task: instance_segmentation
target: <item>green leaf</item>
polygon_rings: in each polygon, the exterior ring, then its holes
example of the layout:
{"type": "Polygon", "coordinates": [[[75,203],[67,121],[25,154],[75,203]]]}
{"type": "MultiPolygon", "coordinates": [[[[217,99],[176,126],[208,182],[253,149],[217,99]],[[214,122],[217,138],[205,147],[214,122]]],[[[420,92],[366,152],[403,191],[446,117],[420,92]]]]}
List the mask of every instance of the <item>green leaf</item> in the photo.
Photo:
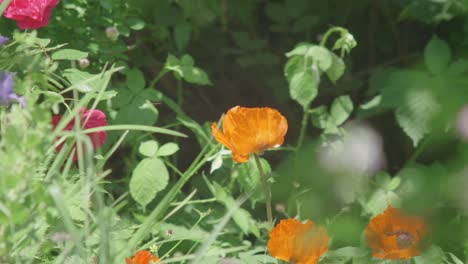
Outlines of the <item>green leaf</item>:
{"type": "Polygon", "coordinates": [[[313,66],[303,57],[299,56],[294,56],[288,60],[285,66],[285,75],[289,83],[290,94],[291,98],[295,100],[305,108],[309,105],[316,96],[318,92],[319,75],[317,69],[313,70],[313,66]]]}
{"type": "Polygon", "coordinates": [[[432,120],[435,114],[440,111],[440,106],[436,100],[433,93],[429,90],[417,89],[413,89],[407,92],[404,104],[397,108],[396,117],[398,124],[402,127],[404,131],[412,140],[414,146],[417,146],[420,141],[430,130],[432,120]]]}
{"type": "Polygon", "coordinates": [[[318,94],[318,79],[309,71],[303,71],[295,74],[292,78],[290,84],[290,94],[291,98],[295,100],[305,108],[309,107],[308,106],[318,94]]]}
{"type": "MultiPolygon", "coordinates": [[[[237,179],[242,191],[249,193],[253,191],[253,194],[249,197],[253,202],[264,201],[265,197],[265,193],[261,188],[262,186],[260,174],[254,158],[250,158],[249,162],[243,163],[238,166],[238,175],[237,179]]],[[[260,162],[266,177],[271,173],[271,167],[266,159],[260,158],[260,162]]]]}
{"type": "Polygon", "coordinates": [[[211,84],[208,75],[201,69],[195,66],[194,67],[194,62],[191,56],[186,54],[182,56],[181,60],[174,56],[169,53],[165,66],[165,70],[173,71],[176,78],[181,78],[190,83],[202,85],[207,85],[211,84]]]}
{"type": "Polygon", "coordinates": [[[338,126],[340,125],[348,119],[353,110],[353,103],[349,96],[340,96],[334,100],[332,104],[330,113],[335,125],[338,126]]]}
{"type": "Polygon", "coordinates": [[[424,57],[426,65],[430,71],[434,74],[439,74],[443,72],[447,67],[450,61],[451,56],[451,52],[449,47],[447,43],[436,36],[434,36],[425,48],[424,53],[424,57]]]}
{"type": "Polygon", "coordinates": [[[166,188],[169,178],[169,174],[165,165],[160,159],[156,158],[146,158],[139,162],[133,172],[132,176],[130,180],[129,187],[131,196],[143,207],[150,203],[155,197],[158,192],[166,188]]]}
{"type": "Polygon", "coordinates": [[[302,43],[297,45],[294,49],[286,54],[287,57],[298,56],[303,56],[307,58],[312,60],[312,62],[316,62],[320,70],[324,71],[328,70],[331,66],[333,61],[332,54],[329,50],[323,47],[317,45],[313,45],[305,43],[302,43]]]}
{"type": "Polygon", "coordinates": [[[185,24],[177,24],[174,29],[174,38],[176,46],[179,51],[184,51],[186,48],[190,40],[192,29],[191,24],[187,24],[183,23],[185,24]]]}
{"type": "Polygon", "coordinates": [[[174,154],[175,153],[179,150],[179,146],[175,143],[170,142],[172,143],[167,143],[161,146],[157,152],[156,155],[159,156],[169,156],[174,154]]]}
{"type": "Polygon", "coordinates": [[[398,205],[401,201],[401,200],[395,192],[391,191],[386,191],[382,189],[378,189],[373,192],[373,193],[369,199],[367,204],[366,207],[367,212],[374,216],[379,214],[383,212],[387,207],[390,204],[394,205],[398,205]]]}
{"type": "Polygon", "coordinates": [[[313,125],[319,128],[325,129],[328,125],[330,122],[331,117],[330,116],[325,106],[320,106],[318,107],[313,109],[310,113],[311,118],[313,125]]]}
{"type": "Polygon", "coordinates": [[[131,90],[136,92],[145,88],[145,81],[143,73],[140,70],[136,69],[130,69],[132,70],[128,70],[126,74],[127,76],[127,87],[131,90]]]}
{"type": "Polygon", "coordinates": [[[153,140],[149,140],[141,143],[138,150],[142,155],[149,157],[154,157],[158,151],[159,146],[158,142],[153,140]]]}
{"type": "Polygon", "coordinates": [[[52,57],[53,60],[77,60],[81,59],[86,58],[88,57],[88,53],[77,50],[71,49],[63,49],[53,53],[51,57],[52,57]]]}
{"type": "MultiPolygon", "coordinates": [[[[243,232],[245,234],[252,233],[259,238],[260,232],[254,220],[249,212],[242,208],[238,208],[235,212],[234,210],[232,217],[234,221],[239,227],[243,232]]],[[[214,182],[212,184],[205,178],[208,186],[214,197],[225,206],[228,211],[232,208],[237,207],[237,201],[221,186],[218,183],[214,182]]]]}
{"type": "Polygon", "coordinates": [[[142,30],[145,26],[145,22],[139,18],[133,17],[134,18],[129,18],[127,21],[128,24],[131,29],[138,31],[138,30],[142,30]]]}
{"type": "Polygon", "coordinates": [[[332,52],[330,52],[330,53],[332,60],[331,65],[326,71],[326,73],[329,79],[334,83],[344,74],[345,69],[345,65],[342,59],[332,52]]]}

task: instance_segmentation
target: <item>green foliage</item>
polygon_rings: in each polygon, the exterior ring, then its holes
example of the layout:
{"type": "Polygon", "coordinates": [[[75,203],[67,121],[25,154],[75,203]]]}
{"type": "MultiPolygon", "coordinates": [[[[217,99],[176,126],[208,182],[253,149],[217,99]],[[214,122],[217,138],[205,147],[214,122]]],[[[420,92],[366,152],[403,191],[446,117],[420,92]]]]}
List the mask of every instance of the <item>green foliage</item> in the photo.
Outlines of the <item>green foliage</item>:
{"type": "MultiPolygon", "coordinates": [[[[14,74],[13,96],[4,82],[0,82],[0,263],[122,263],[139,250],[150,250],[165,263],[282,263],[267,249],[271,228],[284,218],[310,220],[326,229],[330,239],[328,252],[320,257],[319,263],[389,263],[374,257],[365,233],[370,220],[391,205],[427,221],[430,238],[421,248],[421,254],[410,259],[408,263],[464,263],[468,260],[466,173],[467,106],[468,64],[466,49],[468,2],[464,0],[320,1],[294,0],[263,1],[257,0],[185,0],[173,1],[125,0],[73,1],[61,0],[53,10],[49,25],[35,30],[19,30],[14,20],[0,19],[0,32],[10,40],[0,47],[0,69],[14,74]],[[263,182],[254,158],[240,164],[232,160],[232,153],[213,139],[209,125],[234,105],[277,108],[288,119],[288,133],[282,146],[264,152],[259,160],[267,181],[263,182]],[[94,119],[77,122],[84,108],[105,112],[108,125],[94,128],[94,119]],[[266,193],[271,188],[274,223],[267,222],[264,207],[270,205],[266,193]],[[106,133],[107,140],[103,146],[96,148],[95,133],[106,133]]],[[[0,6],[1,11],[11,1],[3,1],[0,6]]]]}

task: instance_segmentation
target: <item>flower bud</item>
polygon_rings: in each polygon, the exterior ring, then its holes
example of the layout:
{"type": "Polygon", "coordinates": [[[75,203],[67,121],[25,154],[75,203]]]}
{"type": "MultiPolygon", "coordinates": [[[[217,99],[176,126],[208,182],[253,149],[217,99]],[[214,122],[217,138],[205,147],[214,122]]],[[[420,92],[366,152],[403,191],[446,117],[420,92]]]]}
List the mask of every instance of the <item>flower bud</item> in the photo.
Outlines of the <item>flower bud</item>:
{"type": "Polygon", "coordinates": [[[109,39],[113,40],[115,40],[119,37],[120,33],[116,27],[107,27],[105,33],[106,31],[106,35],[109,39]]]}
{"type": "Polygon", "coordinates": [[[468,141],[468,105],[465,105],[460,111],[457,116],[457,131],[459,135],[464,141],[468,141]]]}
{"type": "Polygon", "coordinates": [[[79,59],[78,63],[80,68],[81,70],[82,68],[82,70],[87,68],[90,64],[90,61],[86,58],[82,58],[84,59],[79,59]]]}

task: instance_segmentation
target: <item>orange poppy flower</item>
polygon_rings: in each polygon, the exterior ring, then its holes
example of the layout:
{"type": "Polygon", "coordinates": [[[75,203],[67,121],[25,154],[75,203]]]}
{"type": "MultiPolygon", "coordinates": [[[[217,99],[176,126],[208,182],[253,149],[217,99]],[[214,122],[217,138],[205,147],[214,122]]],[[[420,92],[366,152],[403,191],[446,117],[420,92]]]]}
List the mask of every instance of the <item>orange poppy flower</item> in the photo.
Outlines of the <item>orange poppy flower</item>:
{"type": "Polygon", "coordinates": [[[127,257],[126,260],[126,264],[150,264],[150,261],[154,262],[152,263],[156,263],[160,260],[159,259],[157,256],[153,256],[151,252],[146,250],[141,250],[137,252],[133,258],[127,257]]]}
{"type": "Polygon", "coordinates": [[[406,215],[399,209],[388,206],[384,212],[372,218],[366,229],[366,236],[368,243],[372,250],[374,257],[384,259],[408,259],[420,255],[422,249],[424,249],[427,245],[427,227],[425,222],[422,218],[406,215]]]}
{"type": "Polygon", "coordinates": [[[216,123],[212,123],[212,134],[216,140],[231,150],[235,161],[242,163],[249,161],[249,155],[253,153],[260,153],[268,149],[279,146],[283,143],[285,135],[288,129],[287,120],[280,112],[274,109],[266,107],[260,108],[248,108],[236,106],[230,109],[224,117],[222,124],[223,132],[221,132],[216,123]]]}
{"type": "Polygon", "coordinates": [[[328,246],[329,238],[325,228],[321,226],[317,227],[312,221],[307,221],[305,224],[295,219],[287,219],[285,220],[281,220],[280,223],[273,228],[270,233],[270,238],[267,245],[270,254],[276,258],[295,264],[315,264],[319,262],[320,257],[328,251],[328,246]]]}

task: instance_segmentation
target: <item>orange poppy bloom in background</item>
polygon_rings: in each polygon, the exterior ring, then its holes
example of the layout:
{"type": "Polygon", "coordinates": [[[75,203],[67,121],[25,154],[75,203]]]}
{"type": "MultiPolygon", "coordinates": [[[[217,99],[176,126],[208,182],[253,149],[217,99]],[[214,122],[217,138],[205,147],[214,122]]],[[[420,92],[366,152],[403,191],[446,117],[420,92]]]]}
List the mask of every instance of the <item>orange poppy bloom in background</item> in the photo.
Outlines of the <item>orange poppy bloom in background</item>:
{"type": "Polygon", "coordinates": [[[285,220],[281,220],[270,232],[270,238],[267,245],[269,253],[276,258],[295,264],[315,264],[319,262],[320,257],[328,251],[329,238],[325,228],[321,226],[317,227],[311,220],[303,223],[295,219],[287,219],[285,220]]]}
{"type": "Polygon", "coordinates": [[[427,227],[423,218],[405,215],[402,211],[389,205],[383,213],[372,218],[366,229],[366,236],[368,243],[372,250],[374,257],[384,259],[408,259],[420,255],[421,251],[427,246],[427,227]]]}
{"type": "Polygon", "coordinates": [[[153,256],[151,252],[146,250],[141,250],[137,252],[133,258],[127,257],[126,260],[126,264],[150,264],[150,261],[154,261],[152,262],[155,263],[159,261],[159,259],[157,256],[153,256]]]}
{"type": "Polygon", "coordinates": [[[223,132],[220,131],[216,122],[212,124],[212,134],[216,140],[232,151],[233,159],[241,163],[249,161],[249,155],[255,153],[260,153],[271,148],[277,147],[283,144],[284,137],[288,129],[288,124],[286,118],[278,111],[274,109],[266,107],[258,108],[248,108],[237,106],[230,109],[223,118],[222,124],[223,132]]]}

